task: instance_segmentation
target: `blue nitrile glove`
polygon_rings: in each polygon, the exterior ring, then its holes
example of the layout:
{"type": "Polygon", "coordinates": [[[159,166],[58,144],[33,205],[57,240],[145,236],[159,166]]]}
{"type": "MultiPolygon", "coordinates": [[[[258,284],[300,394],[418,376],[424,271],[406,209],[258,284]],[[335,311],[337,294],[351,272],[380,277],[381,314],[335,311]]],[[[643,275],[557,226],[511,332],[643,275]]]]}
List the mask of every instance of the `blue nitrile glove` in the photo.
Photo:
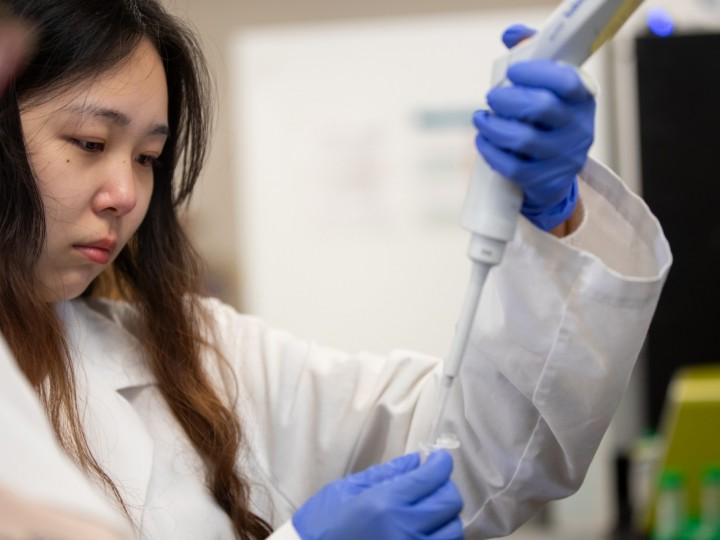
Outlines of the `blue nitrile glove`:
{"type": "MultiPolygon", "coordinates": [[[[549,231],[566,221],[574,213],[578,198],[578,175],[585,165],[594,137],[595,100],[576,69],[568,65],[546,60],[520,61],[509,68],[507,76],[512,85],[493,89],[486,98],[492,111],[481,110],[475,113],[474,122],[479,132],[475,142],[478,150],[493,169],[514,182],[522,189],[524,195],[521,213],[540,228],[549,231]]],[[[502,38],[508,47],[512,47],[535,32],[531,29],[518,24],[507,29],[502,38]]]]}
{"type": "Polygon", "coordinates": [[[410,454],[327,485],[303,505],[292,518],[293,525],[303,540],[459,540],[463,538],[463,529],[459,514],[462,508],[462,499],[450,477],[453,466],[452,457],[446,452],[440,451],[432,454],[421,466],[418,454],[410,454]]]}

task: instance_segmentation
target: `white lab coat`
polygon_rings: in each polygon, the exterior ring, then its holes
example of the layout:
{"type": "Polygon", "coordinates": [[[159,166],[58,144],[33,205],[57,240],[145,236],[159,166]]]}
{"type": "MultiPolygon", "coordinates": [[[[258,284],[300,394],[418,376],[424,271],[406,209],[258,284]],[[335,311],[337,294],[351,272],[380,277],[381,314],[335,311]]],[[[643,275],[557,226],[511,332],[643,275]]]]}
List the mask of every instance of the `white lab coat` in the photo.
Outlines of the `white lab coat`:
{"type": "MultiPolygon", "coordinates": [[[[658,223],[641,200],[630,193],[610,171],[591,161],[584,172],[582,194],[587,216],[578,232],[561,241],[523,221],[500,267],[491,274],[476,318],[467,359],[449,406],[449,421],[461,440],[454,477],[464,497],[468,539],[506,535],[550,499],[564,497],[578,488],[625,388],[671,263],[671,253],[658,223]]],[[[240,386],[236,409],[243,423],[248,446],[237,466],[251,479],[253,509],[277,527],[273,540],[298,538],[289,520],[295,509],[323,485],[346,474],[418,448],[419,441],[427,440],[436,402],[441,361],[424,355],[400,350],[382,357],[368,353],[346,354],[268,327],[261,320],[239,314],[216,300],[204,301],[216,325],[213,341],[225,355],[240,386]]],[[[77,373],[80,404],[89,441],[96,458],[121,491],[143,538],[150,540],[232,539],[231,527],[202,484],[202,464],[170,414],[144,364],[140,347],[133,334],[134,309],[122,303],[73,301],[60,304],[77,373]]],[[[21,487],[37,456],[20,456],[0,480],[21,487]]],[[[45,491],[57,490],[71,506],[75,491],[50,474],[45,491]]],[[[39,420],[19,427],[6,418],[2,431],[44,429],[39,420]]],[[[219,388],[225,388],[220,373],[207,361],[219,388]]],[[[8,469],[8,453],[3,454],[3,468],[8,469]]]]}
{"type": "Polygon", "coordinates": [[[97,521],[122,534],[130,531],[125,520],[100,496],[100,492],[91,485],[88,480],[62,451],[57,443],[49,421],[35,393],[14,362],[4,340],[0,337],[0,489],[12,491],[13,495],[29,503],[41,503],[51,509],[57,509],[76,513],[81,517],[97,521]]]}

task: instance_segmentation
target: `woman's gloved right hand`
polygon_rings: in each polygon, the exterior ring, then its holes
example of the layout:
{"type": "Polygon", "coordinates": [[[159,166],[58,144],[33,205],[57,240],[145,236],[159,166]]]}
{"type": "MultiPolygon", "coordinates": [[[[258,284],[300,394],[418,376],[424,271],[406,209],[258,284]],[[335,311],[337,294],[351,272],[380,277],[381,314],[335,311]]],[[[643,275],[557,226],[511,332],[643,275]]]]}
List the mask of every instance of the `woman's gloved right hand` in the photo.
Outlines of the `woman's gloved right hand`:
{"type": "MultiPolygon", "coordinates": [[[[486,97],[491,110],[480,110],[473,116],[478,132],[476,146],[489,165],[503,176],[517,185],[523,192],[522,214],[543,231],[550,231],[562,224],[574,214],[579,199],[578,176],[584,167],[594,138],[596,102],[592,91],[580,71],[568,65],[548,60],[527,60],[514,63],[507,71],[507,78],[511,84],[494,88],[486,97]]],[[[532,29],[521,25],[514,25],[506,30],[503,36],[504,42],[510,49],[536,32],[532,29]]]]}
{"type": "Polygon", "coordinates": [[[441,451],[432,454],[425,463],[421,464],[418,454],[411,454],[371,468],[327,485],[303,505],[293,517],[292,522],[302,540],[459,540],[463,538],[463,527],[459,516],[463,505],[460,493],[450,478],[453,466],[452,458],[447,452],[441,451]]]}

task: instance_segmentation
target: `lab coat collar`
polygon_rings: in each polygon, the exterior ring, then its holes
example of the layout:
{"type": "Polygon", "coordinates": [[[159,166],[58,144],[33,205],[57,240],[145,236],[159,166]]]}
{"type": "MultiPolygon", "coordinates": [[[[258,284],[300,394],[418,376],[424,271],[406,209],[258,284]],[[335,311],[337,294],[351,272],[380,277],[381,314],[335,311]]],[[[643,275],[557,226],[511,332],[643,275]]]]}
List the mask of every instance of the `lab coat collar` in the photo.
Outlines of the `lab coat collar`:
{"type": "MultiPolygon", "coordinates": [[[[90,307],[83,300],[58,304],[57,310],[66,328],[67,341],[75,372],[79,408],[87,440],[94,457],[102,469],[110,476],[120,493],[134,524],[140,528],[152,474],[155,448],[152,436],[133,406],[134,395],[144,387],[154,383],[154,378],[144,363],[142,345],[120,323],[90,307]],[[124,419],[121,426],[118,418],[124,419]]],[[[113,494],[108,493],[108,499],[114,500],[113,494]]]]}
{"type": "Polygon", "coordinates": [[[77,367],[101,374],[111,387],[117,391],[128,391],[144,386],[155,384],[155,378],[144,358],[145,352],[139,340],[123,326],[122,321],[113,319],[110,314],[102,311],[103,302],[91,307],[84,299],[64,302],[57,304],[57,311],[65,326],[68,344],[73,361],[77,363],[77,367]]]}

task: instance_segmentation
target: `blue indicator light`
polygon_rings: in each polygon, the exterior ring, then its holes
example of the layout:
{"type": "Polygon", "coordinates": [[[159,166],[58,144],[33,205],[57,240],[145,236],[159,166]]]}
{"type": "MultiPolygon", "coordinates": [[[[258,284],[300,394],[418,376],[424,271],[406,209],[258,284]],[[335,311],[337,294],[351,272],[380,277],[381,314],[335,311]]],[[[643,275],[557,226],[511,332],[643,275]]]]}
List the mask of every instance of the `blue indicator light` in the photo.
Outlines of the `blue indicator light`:
{"type": "Polygon", "coordinates": [[[669,11],[663,8],[653,8],[648,12],[647,21],[648,26],[651,32],[657,36],[662,37],[669,37],[674,33],[675,25],[672,16],[669,11]]]}

